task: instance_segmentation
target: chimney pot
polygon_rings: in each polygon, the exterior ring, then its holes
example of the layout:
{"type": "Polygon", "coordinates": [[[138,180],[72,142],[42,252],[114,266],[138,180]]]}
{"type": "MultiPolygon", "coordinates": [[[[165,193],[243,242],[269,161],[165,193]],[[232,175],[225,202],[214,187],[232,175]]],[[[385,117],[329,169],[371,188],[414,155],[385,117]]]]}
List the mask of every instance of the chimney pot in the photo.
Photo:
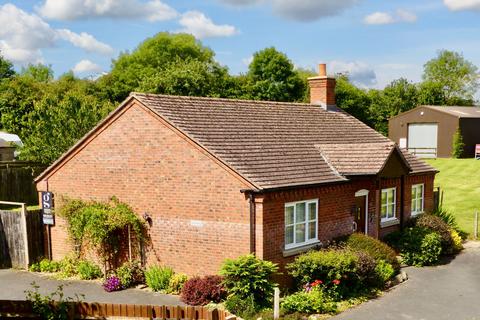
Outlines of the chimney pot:
{"type": "Polygon", "coordinates": [[[319,76],[324,77],[326,77],[327,76],[326,65],[325,63],[321,63],[320,65],[319,63],[319,76]]]}

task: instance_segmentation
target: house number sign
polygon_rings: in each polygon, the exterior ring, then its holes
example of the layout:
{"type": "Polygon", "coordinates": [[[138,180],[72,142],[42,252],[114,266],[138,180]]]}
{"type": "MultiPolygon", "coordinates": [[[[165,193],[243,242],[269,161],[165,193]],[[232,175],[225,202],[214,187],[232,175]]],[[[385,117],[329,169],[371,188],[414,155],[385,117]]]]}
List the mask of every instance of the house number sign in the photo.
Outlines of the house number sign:
{"type": "Polygon", "coordinates": [[[42,195],[42,202],[43,220],[43,224],[48,225],[54,225],[53,201],[53,194],[50,192],[42,192],[41,197],[42,195]]]}

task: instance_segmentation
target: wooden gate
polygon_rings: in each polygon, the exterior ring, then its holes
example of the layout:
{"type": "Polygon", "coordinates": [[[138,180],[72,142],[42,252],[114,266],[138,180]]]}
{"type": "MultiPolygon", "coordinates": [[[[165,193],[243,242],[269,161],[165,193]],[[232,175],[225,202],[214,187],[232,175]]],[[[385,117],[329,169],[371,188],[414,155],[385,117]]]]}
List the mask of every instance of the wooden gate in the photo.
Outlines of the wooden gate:
{"type": "Polygon", "coordinates": [[[43,256],[43,239],[43,225],[41,211],[37,210],[28,212],[22,203],[20,211],[12,210],[0,210],[0,268],[27,268],[30,263],[36,261],[39,257],[43,256]]]}

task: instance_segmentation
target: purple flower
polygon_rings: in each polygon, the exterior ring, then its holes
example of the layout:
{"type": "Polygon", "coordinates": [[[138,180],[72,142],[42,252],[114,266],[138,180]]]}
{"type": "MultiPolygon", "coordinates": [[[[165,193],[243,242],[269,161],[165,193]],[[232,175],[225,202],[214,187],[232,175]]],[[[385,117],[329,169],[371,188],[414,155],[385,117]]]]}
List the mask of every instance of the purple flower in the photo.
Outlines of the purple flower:
{"type": "Polygon", "coordinates": [[[107,278],[103,285],[104,290],[108,292],[118,291],[124,289],[119,278],[115,276],[110,276],[112,277],[107,278]]]}

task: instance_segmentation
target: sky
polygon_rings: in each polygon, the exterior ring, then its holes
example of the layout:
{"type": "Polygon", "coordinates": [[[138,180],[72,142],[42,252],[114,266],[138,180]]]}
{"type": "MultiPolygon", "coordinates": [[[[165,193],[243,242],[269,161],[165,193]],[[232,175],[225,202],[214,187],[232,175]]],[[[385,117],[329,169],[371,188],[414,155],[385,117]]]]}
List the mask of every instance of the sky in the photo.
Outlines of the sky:
{"type": "Polygon", "coordinates": [[[36,0],[6,1],[0,0],[0,54],[14,63],[16,70],[30,63],[43,63],[51,66],[57,76],[71,70],[80,77],[94,77],[110,70],[112,61],[122,52],[131,51],[145,39],[163,31],[191,33],[216,53],[216,59],[234,74],[246,72],[254,52],[272,46],[285,53],[297,67],[315,69],[318,63],[327,63],[328,73],[347,73],[358,86],[381,88],[393,80],[404,77],[414,82],[420,81],[424,63],[436,56],[438,50],[445,49],[461,52],[465,58],[480,66],[480,0],[218,0],[36,0]]]}

